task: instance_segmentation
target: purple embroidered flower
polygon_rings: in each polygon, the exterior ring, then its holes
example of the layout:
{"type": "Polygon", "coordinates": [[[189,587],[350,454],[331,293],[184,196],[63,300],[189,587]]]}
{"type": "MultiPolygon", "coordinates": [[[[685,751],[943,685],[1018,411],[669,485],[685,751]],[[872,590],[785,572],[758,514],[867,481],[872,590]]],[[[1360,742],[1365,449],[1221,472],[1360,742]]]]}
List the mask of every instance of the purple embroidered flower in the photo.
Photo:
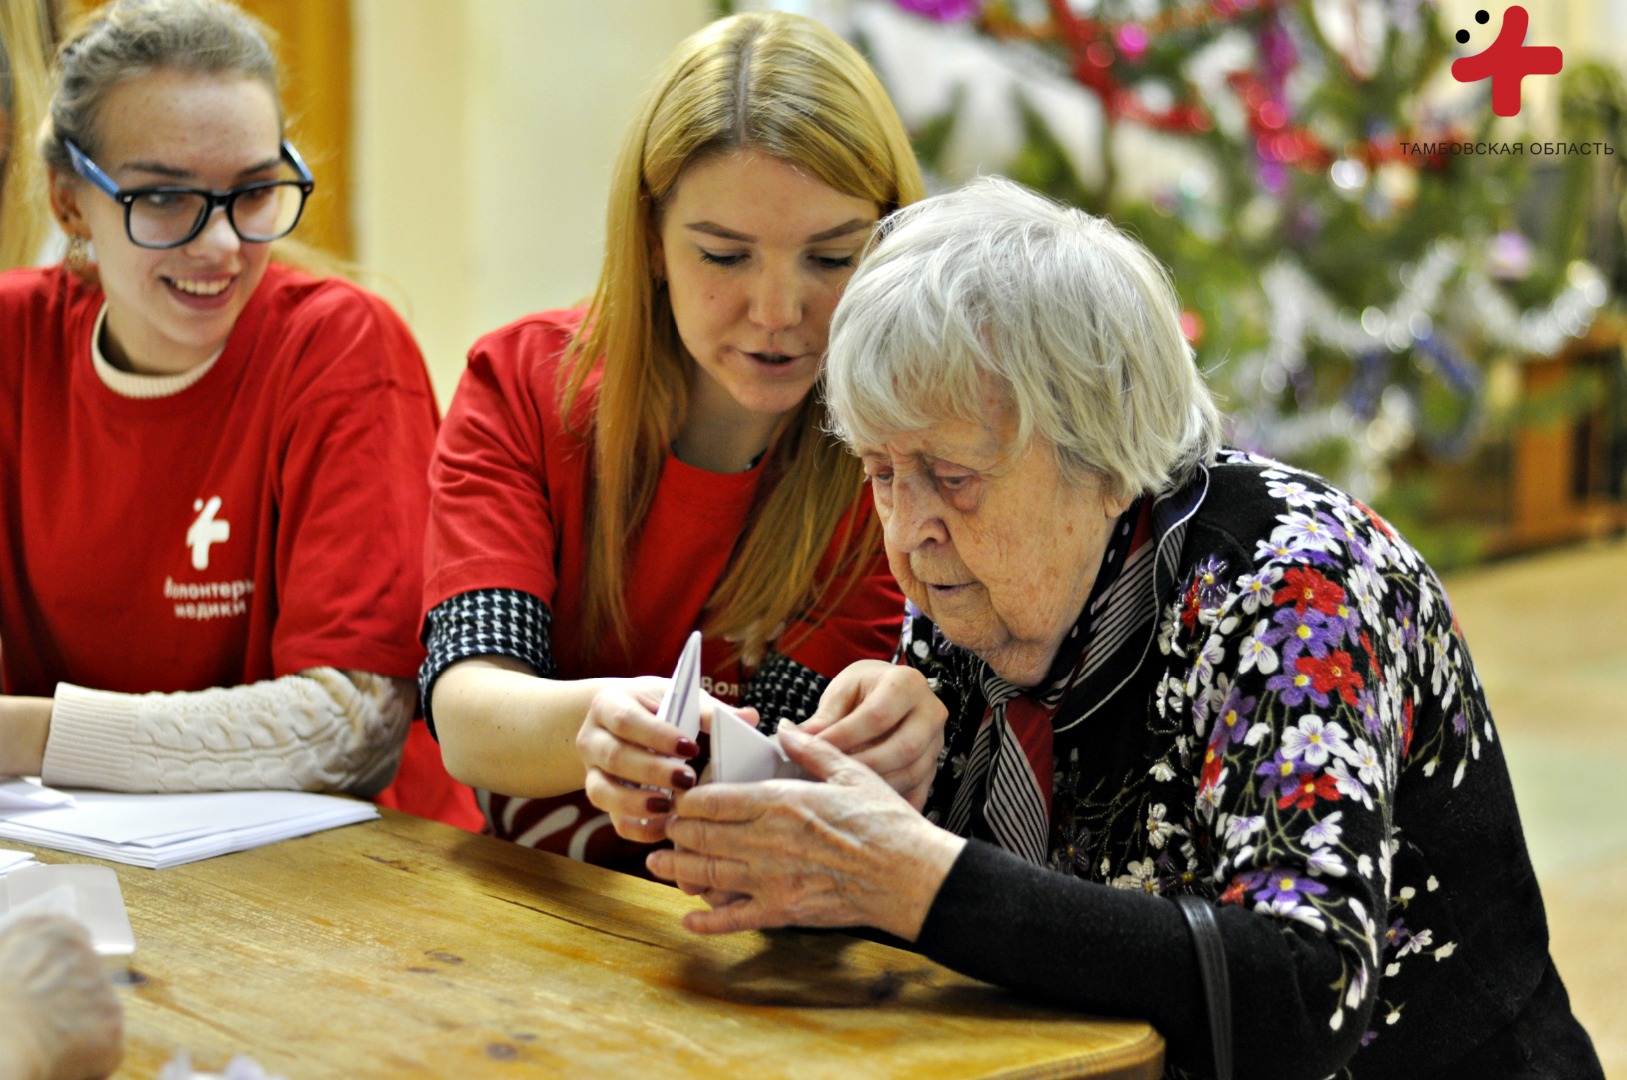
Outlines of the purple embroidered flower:
{"type": "Polygon", "coordinates": [[[1307,877],[1303,877],[1291,870],[1273,868],[1253,895],[1256,902],[1271,904],[1279,903],[1297,905],[1301,903],[1305,897],[1321,895],[1327,892],[1326,886],[1307,877]]]}
{"type": "Polygon", "coordinates": [[[1461,736],[1466,732],[1467,726],[1465,715],[1460,711],[1451,719],[1451,725],[1455,733],[1461,736]]]}
{"type": "Polygon", "coordinates": [[[1260,764],[1254,773],[1265,778],[1261,785],[1259,794],[1263,798],[1275,798],[1289,796],[1299,785],[1299,769],[1296,763],[1279,751],[1271,760],[1260,764]]]}
{"type": "Polygon", "coordinates": [[[1217,608],[1226,595],[1225,575],[1228,565],[1226,561],[1215,556],[1209,556],[1196,569],[1195,580],[1198,590],[1199,605],[1204,608],[1217,608]]]}
{"type": "Polygon", "coordinates": [[[1404,648],[1410,651],[1416,646],[1418,630],[1414,615],[1414,605],[1409,601],[1404,601],[1397,605],[1396,620],[1399,625],[1401,643],[1404,648]]]}
{"type": "Polygon", "coordinates": [[[1363,724],[1369,734],[1378,735],[1382,727],[1382,720],[1372,693],[1371,689],[1365,688],[1358,693],[1356,709],[1362,718],[1363,724]]]}
{"type": "Polygon", "coordinates": [[[1386,952],[1403,947],[1410,941],[1413,935],[1406,927],[1403,919],[1398,918],[1389,925],[1384,937],[1384,946],[1386,952]]]}
{"type": "Polygon", "coordinates": [[[1250,727],[1249,719],[1257,703],[1257,698],[1243,696],[1240,690],[1234,687],[1223,702],[1218,712],[1211,735],[1210,744],[1219,753],[1229,745],[1241,745],[1250,727]]]}
{"type": "Polygon", "coordinates": [[[1278,610],[1272,621],[1273,625],[1261,638],[1265,643],[1274,646],[1281,645],[1284,666],[1291,666],[1292,661],[1307,652],[1320,658],[1343,638],[1343,624],[1331,620],[1323,613],[1313,608],[1300,611],[1292,607],[1284,607],[1278,610]]]}
{"type": "Polygon", "coordinates": [[[976,16],[981,6],[981,0],[894,0],[902,9],[926,16],[940,22],[950,22],[967,20],[976,16]]]}
{"type": "Polygon", "coordinates": [[[1279,694],[1280,701],[1287,707],[1302,707],[1308,700],[1319,707],[1328,707],[1329,699],[1327,694],[1317,689],[1313,676],[1297,668],[1274,676],[1267,681],[1266,688],[1279,694]]]}

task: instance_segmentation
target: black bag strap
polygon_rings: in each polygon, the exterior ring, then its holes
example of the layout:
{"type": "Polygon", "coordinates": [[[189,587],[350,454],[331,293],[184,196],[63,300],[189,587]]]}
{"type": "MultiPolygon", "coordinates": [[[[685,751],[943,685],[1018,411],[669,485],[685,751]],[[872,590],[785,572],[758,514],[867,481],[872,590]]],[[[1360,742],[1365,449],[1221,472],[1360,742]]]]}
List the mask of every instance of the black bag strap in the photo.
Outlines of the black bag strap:
{"type": "Polygon", "coordinates": [[[1190,930],[1194,942],[1206,1002],[1214,1063],[1214,1080],[1231,1080],[1233,1063],[1230,989],[1222,939],[1213,908],[1207,900],[1200,896],[1184,894],[1174,898],[1190,930]]]}

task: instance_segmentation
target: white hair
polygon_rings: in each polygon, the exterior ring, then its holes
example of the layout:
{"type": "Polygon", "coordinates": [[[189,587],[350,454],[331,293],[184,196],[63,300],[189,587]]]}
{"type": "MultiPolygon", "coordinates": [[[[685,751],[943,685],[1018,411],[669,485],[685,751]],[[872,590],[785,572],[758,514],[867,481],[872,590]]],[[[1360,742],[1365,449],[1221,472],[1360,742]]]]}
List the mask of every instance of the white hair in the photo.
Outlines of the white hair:
{"type": "Polygon", "coordinates": [[[1101,218],[1055,203],[1009,180],[989,176],[897,211],[886,219],[846,289],[832,320],[824,381],[833,432],[851,447],[880,444],[889,434],[920,431],[950,417],[987,423],[989,390],[1004,396],[1017,421],[1012,454],[1021,454],[1035,438],[1050,448],[1071,483],[1102,479],[1115,495],[1127,497],[1167,490],[1183,482],[1198,463],[1211,460],[1219,442],[1219,414],[1179,326],[1179,306],[1167,272],[1144,247],[1101,218]]]}

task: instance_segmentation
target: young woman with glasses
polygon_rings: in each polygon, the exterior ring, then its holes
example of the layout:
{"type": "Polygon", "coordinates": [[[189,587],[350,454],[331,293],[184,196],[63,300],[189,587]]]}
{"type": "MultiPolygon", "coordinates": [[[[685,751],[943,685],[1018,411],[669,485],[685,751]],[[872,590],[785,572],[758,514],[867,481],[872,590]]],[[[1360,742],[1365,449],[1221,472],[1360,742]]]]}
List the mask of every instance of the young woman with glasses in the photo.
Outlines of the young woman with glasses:
{"type": "MultiPolygon", "coordinates": [[[[927,710],[880,729],[864,714],[838,719],[839,701],[815,712],[827,680],[855,660],[890,656],[901,624],[902,597],[888,573],[858,463],[826,435],[816,391],[832,308],[878,218],[922,195],[922,181],[901,123],[874,74],[842,39],[807,18],[756,13],[720,20],[683,43],[661,70],[626,138],[612,177],[606,254],[596,293],[585,309],[531,315],[478,341],[447,417],[431,471],[432,511],[426,547],[427,660],[420,683],[450,773],[476,787],[497,836],[637,872],[650,843],[662,840],[670,792],[696,783],[697,747],[654,716],[666,682],[691,631],[702,630],[702,688],[764,721],[804,720],[873,765],[920,804],[941,738],[942,717],[927,710]]],[[[881,662],[875,679],[913,676],[881,662]]]]}
{"type": "MultiPolygon", "coordinates": [[[[275,61],[257,24],[220,0],[119,0],[92,13],[62,45],[42,143],[54,213],[70,244],[64,265],[0,275],[0,713],[0,774],[42,774],[46,783],[134,791],[282,788],[378,794],[394,776],[415,707],[416,603],[436,409],[420,353],[402,322],[383,302],[343,280],[314,278],[274,260],[272,244],[295,228],[315,181],[284,132],[275,61]]],[[[401,792],[406,809],[437,811],[426,792],[401,792]]]]}

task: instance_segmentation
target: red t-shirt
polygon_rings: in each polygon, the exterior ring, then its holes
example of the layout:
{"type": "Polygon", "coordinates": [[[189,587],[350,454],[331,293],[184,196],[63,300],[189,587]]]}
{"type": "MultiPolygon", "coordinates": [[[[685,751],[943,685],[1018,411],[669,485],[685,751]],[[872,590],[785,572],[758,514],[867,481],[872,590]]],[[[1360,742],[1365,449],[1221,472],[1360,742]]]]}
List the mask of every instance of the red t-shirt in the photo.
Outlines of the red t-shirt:
{"type": "Polygon", "coordinates": [[[274,263],[240,316],[218,361],[198,382],[171,396],[144,401],[116,395],[92,368],[91,337],[104,294],[58,268],[18,270],[0,276],[0,682],[6,693],[50,696],[59,680],[117,692],[182,691],[246,684],[324,665],[411,679],[422,657],[417,632],[427,467],[438,420],[421,354],[403,323],[381,300],[340,279],[318,280],[274,263]]]}
{"type": "MultiPolygon", "coordinates": [[[[592,454],[588,442],[566,430],[559,404],[559,361],[583,313],[569,311],[534,314],[482,338],[475,346],[442,430],[431,470],[431,515],[426,540],[425,610],[461,593],[498,587],[538,596],[552,611],[551,645],[559,679],[668,675],[728,564],[757,491],[762,466],[740,474],[716,474],[666,456],[650,512],[629,543],[626,584],[630,639],[626,650],[612,640],[593,652],[572,629],[585,623],[586,508],[592,454]]],[[[878,546],[874,559],[837,608],[808,636],[795,624],[781,634],[786,656],[829,678],[858,658],[889,658],[896,643],[904,603],[878,546]]],[[[605,818],[579,794],[553,799],[483,798],[495,834],[593,862],[622,864],[649,849],[616,839],[605,818]]],[[[702,685],[722,701],[737,702],[744,673],[728,641],[703,639],[702,685]]],[[[856,490],[854,506],[836,534],[868,522],[873,506],[856,490]]],[[[581,432],[590,416],[593,381],[575,405],[575,428],[581,432]]]]}

